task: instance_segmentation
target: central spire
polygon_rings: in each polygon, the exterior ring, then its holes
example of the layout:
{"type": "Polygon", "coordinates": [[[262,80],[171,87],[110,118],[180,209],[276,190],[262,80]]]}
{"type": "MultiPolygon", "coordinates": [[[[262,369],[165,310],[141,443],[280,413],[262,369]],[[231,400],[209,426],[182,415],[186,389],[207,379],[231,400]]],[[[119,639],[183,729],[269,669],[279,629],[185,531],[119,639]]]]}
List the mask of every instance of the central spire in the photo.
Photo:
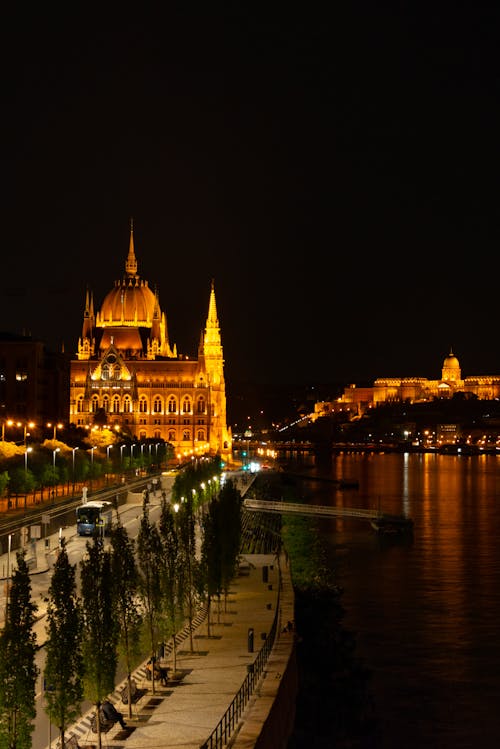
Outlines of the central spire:
{"type": "Polygon", "coordinates": [[[130,227],[130,235],[129,250],[127,259],[125,267],[126,272],[128,276],[137,276],[137,261],[135,255],[134,247],[133,228],[133,218],[131,218],[130,227]]]}

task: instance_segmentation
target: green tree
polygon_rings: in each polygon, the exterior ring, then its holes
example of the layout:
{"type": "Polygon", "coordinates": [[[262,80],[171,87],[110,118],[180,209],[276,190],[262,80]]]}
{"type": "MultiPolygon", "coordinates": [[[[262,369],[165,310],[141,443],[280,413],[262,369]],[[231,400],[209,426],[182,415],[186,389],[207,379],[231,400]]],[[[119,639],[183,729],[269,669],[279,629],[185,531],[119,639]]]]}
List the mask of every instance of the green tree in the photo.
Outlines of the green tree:
{"type": "Polygon", "coordinates": [[[67,726],[77,718],[83,698],[83,666],[82,643],[83,623],[82,606],[76,590],[76,566],[69,563],[65,539],[62,538],[53,571],[50,586],[48,591],[46,660],[44,672],[46,705],[45,710],[51,721],[59,727],[60,735],[60,745],[65,746],[65,731],[67,726]]]}
{"type": "Polygon", "coordinates": [[[117,652],[118,634],[118,623],[114,604],[115,600],[114,582],[112,576],[111,553],[104,549],[100,538],[96,535],[92,542],[86,543],[87,555],[80,563],[81,569],[81,590],[84,622],[83,653],[85,666],[84,679],[84,696],[96,705],[98,747],[101,749],[100,705],[103,699],[114,690],[118,658],[117,652]]]}
{"type": "Polygon", "coordinates": [[[177,514],[173,512],[170,504],[162,499],[159,526],[160,536],[162,544],[161,573],[162,593],[167,627],[166,636],[172,635],[173,645],[173,669],[175,674],[177,666],[176,634],[184,619],[184,611],[185,565],[179,542],[176,524],[177,514]]]}
{"type": "Polygon", "coordinates": [[[191,493],[179,504],[179,511],[177,520],[177,524],[179,543],[185,571],[185,580],[184,593],[185,605],[189,622],[190,648],[191,653],[194,652],[193,635],[193,628],[192,624],[195,612],[196,594],[196,580],[199,563],[196,558],[195,525],[192,496],[191,493]]]}
{"type": "Polygon", "coordinates": [[[217,535],[221,550],[221,580],[225,601],[225,608],[227,608],[227,598],[230,584],[235,575],[240,550],[242,529],[241,510],[241,496],[232,481],[228,481],[221,489],[218,500],[218,511],[217,515],[218,525],[217,535]]]}
{"type": "Polygon", "coordinates": [[[219,534],[219,510],[217,500],[211,500],[208,507],[208,511],[203,515],[201,560],[202,576],[204,583],[204,589],[207,596],[207,634],[209,638],[211,634],[210,626],[211,604],[214,596],[220,597],[222,586],[221,555],[220,539],[219,534]]]}
{"type": "MultiPolygon", "coordinates": [[[[118,523],[113,528],[111,532],[112,560],[112,571],[113,579],[119,583],[115,588],[115,597],[117,616],[119,626],[118,649],[124,657],[126,666],[128,695],[132,696],[132,659],[140,654],[140,634],[142,622],[142,615],[138,608],[139,586],[140,579],[135,556],[135,547],[134,540],[129,537],[126,530],[118,519],[118,523]]],[[[129,696],[128,703],[128,717],[132,719],[132,701],[129,696]]]]}
{"type": "Polygon", "coordinates": [[[0,634],[0,749],[31,749],[31,735],[34,728],[33,721],[36,715],[35,700],[35,692],[38,670],[35,664],[35,658],[37,647],[36,636],[33,630],[36,618],[37,606],[32,600],[32,592],[28,566],[25,559],[25,551],[21,550],[17,552],[17,569],[13,572],[8,598],[4,628],[0,634]]]}
{"type": "MultiPolygon", "coordinates": [[[[151,523],[149,518],[148,505],[144,502],[143,511],[137,541],[137,545],[140,579],[140,590],[145,612],[145,616],[147,624],[151,657],[155,659],[158,646],[158,637],[162,611],[162,592],[160,576],[156,573],[161,564],[162,552],[162,545],[159,532],[155,524],[151,523]]],[[[152,668],[152,691],[155,692],[154,668],[152,668]]]]}

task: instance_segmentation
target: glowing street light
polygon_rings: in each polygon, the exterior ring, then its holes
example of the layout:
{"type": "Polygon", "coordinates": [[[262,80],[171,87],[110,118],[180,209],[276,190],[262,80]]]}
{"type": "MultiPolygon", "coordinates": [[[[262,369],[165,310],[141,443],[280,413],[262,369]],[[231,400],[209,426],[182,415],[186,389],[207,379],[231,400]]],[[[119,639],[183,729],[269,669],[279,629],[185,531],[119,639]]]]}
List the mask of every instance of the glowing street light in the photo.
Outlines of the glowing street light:
{"type": "Polygon", "coordinates": [[[27,463],[28,453],[32,451],[34,449],[31,447],[27,447],[25,450],[25,473],[27,477],[28,465],[27,463]]]}
{"type": "Polygon", "coordinates": [[[90,448],[91,458],[91,463],[90,480],[90,484],[92,488],[92,486],[94,469],[94,450],[95,450],[97,446],[94,446],[90,448]]]}
{"type": "Polygon", "coordinates": [[[123,445],[120,445],[120,458],[121,466],[123,463],[123,449],[125,448],[125,444],[121,444],[123,445]]]}
{"type": "Polygon", "coordinates": [[[2,421],[2,441],[5,441],[5,427],[6,425],[10,427],[15,423],[11,420],[4,421],[6,420],[2,421]]]}
{"type": "MultiPolygon", "coordinates": [[[[56,483],[56,465],[55,463],[56,459],[56,455],[60,450],[60,448],[57,448],[53,450],[53,473],[54,487],[56,483]]],[[[54,498],[54,488],[52,491],[52,495],[54,498]]]]}
{"type": "Polygon", "coordinates": [[[73,489],[73,493],[74,495],[75,487],[75,452],[80,448],[76,447],[72,449],[72,469],[73,489]]]}
{"type": "Polygon", "coordinates": [[[49,428],[53,427],[53,440],[56,440],[56,437],[57,429],[62,429],[63,427],[63,423],[53,424],[50,422],[46,424],[49,428]]]}

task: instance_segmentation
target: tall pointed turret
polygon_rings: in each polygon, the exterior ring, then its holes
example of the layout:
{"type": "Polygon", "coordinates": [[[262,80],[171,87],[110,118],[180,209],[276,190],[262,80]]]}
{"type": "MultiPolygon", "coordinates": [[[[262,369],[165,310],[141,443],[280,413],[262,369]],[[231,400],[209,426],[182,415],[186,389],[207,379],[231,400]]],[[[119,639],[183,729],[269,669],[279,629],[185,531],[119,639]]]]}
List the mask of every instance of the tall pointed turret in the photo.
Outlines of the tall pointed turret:
{"type": "Polygon", "coordinates": [[[126,272],[129,277],[133,277],[137,276],[137,262],[135,254],[134,246],[133,225],[133,219],[131,219],[130,231],[129,250],[128,255],[125,266],[126,272]]]}

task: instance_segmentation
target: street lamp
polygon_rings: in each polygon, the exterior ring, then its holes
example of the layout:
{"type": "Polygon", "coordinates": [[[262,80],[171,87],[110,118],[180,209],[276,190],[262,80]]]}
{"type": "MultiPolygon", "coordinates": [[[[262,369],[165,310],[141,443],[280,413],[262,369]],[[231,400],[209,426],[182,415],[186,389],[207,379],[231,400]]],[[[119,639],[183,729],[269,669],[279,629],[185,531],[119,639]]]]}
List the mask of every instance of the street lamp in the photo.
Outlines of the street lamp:
{"type": "Polygon", "coordinates": [[[109,445],[106,447],[107,455],[107,460],[109,463],[109,453],[110,449],[112,446],[113,445],[109,445]]]}
{"type": "Polygon", "coordinates": [[[158,465],[158,448],[160,443],[155,443],[156,457],[156,462],[158,465]]]}
{"type": "Polygon", "coordinates": [[[125,446],[125,444],[121,444],[123,445],[120,445],[120,462],[122,466],[123,464],[123,450],[125,446]]]}
{"type": "Polygon", "coordinates": [[[93,446],[90,450],[91,454],[91,464],[90,479],[90,483],[92,489],[93,476],[94,468],[94,450],[95,450],[97,446],[93,446]]]}
{"type": "Polygon", "coordinates": [[[27,437],[28,435],[29,437],[29,433],[27,433],[27,429],[30,428],[30,429],[34,428],[35,425],[34,422],[29,422],[24,424],[24,445],[26,445],[27,437]]]}
{"type": "Polygon", "coordinates": [[[2,441],[5,441],[5,425],[9,426],[9,427],[13,425],[15,423],[11,420],[4,421],[6,420],[2,421],[2,441]]]}
{"type": "MultiPolygon", "coordinates": [[[[54,486],[56,483],[55,462],[56,456],[56,452],[57,454],[60,450],[60,448],[57,448],[53,450],[53,470],[54,486]]],[[[54,497],[54,492],[55,490],[53,489],[53,495],[54,497]]]]}
{"type": "Polygon", "coordinates": [[[24,490],[25,488],[24,503],[24,510],[26,511],[27,500],[28,478],[28,463],[27,465],[28,452],[31,452],[33,448],[28,446],[25,450],[25,485],[24,490]]]}
{"type": "Polygon", "coordinates": [[[57,429],[61,429],[63,428],[63,424],[60,423],[56,424],[52,424],[50,421],[48,424],[47,422],[47,427],[51,428],[53,425],[53,440],[56,440],[56,437],[57,429]]]}
{"type": "Polygon", "coordinates": [[[75,491],[75,452],[80,448],[76,447],[72,449],[72,469],[73,489],[73,495],[75,491]]]}
{"type": "Polygon", "coordinates": [[[34,449],[31,447],[27,447],[25,450],[25,473],[27,477],[28,464],[27,466],[27,463],[28,453],[32,451],[34,449]]]}

